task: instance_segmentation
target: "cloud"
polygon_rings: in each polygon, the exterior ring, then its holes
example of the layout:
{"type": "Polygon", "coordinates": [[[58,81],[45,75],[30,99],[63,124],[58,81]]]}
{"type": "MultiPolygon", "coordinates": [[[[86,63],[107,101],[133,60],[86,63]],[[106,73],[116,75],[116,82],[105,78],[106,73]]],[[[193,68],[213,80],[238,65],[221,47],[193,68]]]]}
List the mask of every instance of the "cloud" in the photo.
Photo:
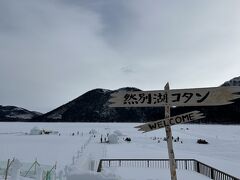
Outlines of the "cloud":
{"type": "Polygon", "coordinates": [[[124,67],[123,68],[122,66],[121,71],[127,74],[134,73],[134,71],[131,67],[127,66],[124,67]]]}
{"type": "Polygon", "coordinates": [[[235,76],[239,76],[239,58],[240,37],[239,33],[240,27],[238,6],[240,2],[232,0],[226,1],[193,1],[187,0],[170,2],[153,0],[149,1],[136,0],[130,1],[106,0],[107,1],[87,0],[40,0],[1,0],[0,5],[0,78],[1,85],[0,92],[1,105],[18,105],[32,110],[47,111],[69,101],[90,89],[99,87],[115,89],[125,86],[135,86],[141,89],[162,89],[166,82],[170,81],[170,87],[179,88],[209,86],[216,86],[235,76]]]}
{"type": "Polygon", "coordinates": [[[50,107],[59,105],[71,99],[71,94],[77,96],[84,92],[87,88],[95,86],[94,78],[103,76],[107,76],[102,71],[104,64],[111,64],[110,60],[115,57],[114,53],[102,39],[98,34],[102,28],[98,15],[85,9],[71,7],[54,1],[13,1],[1,1],[1,9],[7,8],[7,11],[1,15],[3,22],[0,31],[1,45],[1,55],[0,78],[3,85],[1,89],[1,103],[6,104],[13,104],[40,109],[37,105],[50,107]]]}

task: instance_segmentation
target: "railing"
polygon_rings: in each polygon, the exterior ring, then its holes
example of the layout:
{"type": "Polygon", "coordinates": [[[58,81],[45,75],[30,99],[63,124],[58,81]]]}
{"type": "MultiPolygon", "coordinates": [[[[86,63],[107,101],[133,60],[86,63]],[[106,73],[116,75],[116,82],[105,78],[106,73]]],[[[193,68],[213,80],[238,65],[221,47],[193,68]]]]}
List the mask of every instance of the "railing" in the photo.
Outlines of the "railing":
{"type": "MultiPolygon", "coordinates": [[[[101,172],[102,168],[111,167],[126,167],[147,168],[169,168],[169,160],[167,159],[101,159],[98,167],[97,172],[101,172]]],[[[205,164],[194,159],[176,159],[176,165],[177,169],[182,169],[187,170],[194,171],[215,180],[240,180],[240,179],[230,175],[212,167],[205,164]]]]}

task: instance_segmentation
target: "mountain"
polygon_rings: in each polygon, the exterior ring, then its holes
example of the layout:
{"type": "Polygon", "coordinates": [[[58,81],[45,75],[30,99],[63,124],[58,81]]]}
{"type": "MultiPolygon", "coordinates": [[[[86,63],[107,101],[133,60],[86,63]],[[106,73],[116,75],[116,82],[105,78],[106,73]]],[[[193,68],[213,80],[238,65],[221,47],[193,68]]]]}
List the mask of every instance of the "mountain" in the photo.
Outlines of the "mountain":
{"type": "MultiPolygon", "coordinates": [[[[154,108],[112,108],[107,106],[109,105],[108,101],[112,93],[122,91],[138,91],[141,89],[126,87],[114,91],[103,89],[96,89],[89,91],[70,102],[61,106],[60,107],[45,114],[41,116],[35,118],[31,121],[44,122],[144,122],[156,120],[164,118],[164,107],[154,108]]],[[[219,106],[186,107],[182,107],[172,108],[171,113],[172,116],[184,113],[195,110],[199,110],[205,114],[206,118],[195,122],[198,123],[211,123],[234,124],[240,124],[240,100],[236,100],[234,104],[219,106]]],[[[240,77],[238,77],[226,82],[221,86],[240,86],[240,77]]]]}
{"type": "MultiPolygon", "coordinates": [[[[105,89],[96,89],[89,91],[73,100],[45,114],[40,115],[39,113],[34,112],[24,109],[12,106],[0,106],[0,121],[20,121],[43,122],[143,122],[152,121],[164,118],[164,107],[140,108],[112,108],[108,106],[109,104],[108,100],[109,100],[111,94],[116,92],[123,91],[138,91],[141,90],[133,87],[126,87],[114,91],[105,89]]],[[[207,118],[196,121],[194,123],[210,123],[233,124],[240,124],[240,100],[236,100],[235,103],[229,105],[219,106],[185,107],[177,107],[171,109],[171,114],[172,116],[184,113],[195,110],[201,111],[207,118]]],[[[236,77],[222,84],[222,86],[240,86],[240,77],[236,77]]]]}
{"type": "Polygon", "coordinates": [[[1,106],[0,104],[0,120],[3,121],[30,121],[31,119],[36,117],[42,115],[41,113],[32,111],[29,111],[25,109],[19,107],[13,106],[1,106]]]}
{"type": "Polygon", "coordinates": [[[238,77],[236,77],[228,81],[224,82],[225,83],[221,86],[240,86],[240,76],[238,77]]]}
{"type": "Polygon", "coordinates": [[[143,122],[147,119],[154,120],[162,113],[163,109],[161,108],[155,109],[157,108],[111,108],[107,106],[109,105],[108,101],[112,93],[120,91],[138,91],[140,89],[127,87],[128,88],[122,88],[114,91],[103,89],[96,89],[89,91],[81,96],[66,104],[61,106],[58,108],[43,115],[33,119],[33,121],[44,122],[103,122],[143,122]]]}

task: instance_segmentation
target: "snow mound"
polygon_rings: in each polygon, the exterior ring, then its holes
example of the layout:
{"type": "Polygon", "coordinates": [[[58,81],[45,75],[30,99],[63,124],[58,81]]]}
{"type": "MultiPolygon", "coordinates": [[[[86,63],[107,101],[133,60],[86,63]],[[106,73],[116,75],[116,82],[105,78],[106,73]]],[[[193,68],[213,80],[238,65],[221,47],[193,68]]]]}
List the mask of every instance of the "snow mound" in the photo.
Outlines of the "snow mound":
{"type": "Polygon", "coordinates": [[[108,140],[110,144],[117,144],[119,139],[118,140],[118,135],[114,134],[110,134],[108,137],[108,140]]]}
{"type": "Polygon", "coordinates": [[[33,127],[30,131],[29,135],[42,135],[47,134],[45,135],[51,134],[56,135],[60,133],[57,131],[48,130],[37,128],[39,127],[33,127]]]}
{"type": "Polygon", "coordinates": [[[123,133],[119,130],[115,130],[117,131],[112,132],[118,136],[123,136],[123,133]]]}
{"type": "Polygon", "coordinates": [[[30,131],[29,135],[41,135],[42,134],[42,130],[37,127],[33,127],[30,131]]]}
{"type": "Polygon", "coordinates": [[[89,134],[94,134],[92,135],[97,134],[97,131],[95,129],[91,129],[89,132],[89,134]]]}

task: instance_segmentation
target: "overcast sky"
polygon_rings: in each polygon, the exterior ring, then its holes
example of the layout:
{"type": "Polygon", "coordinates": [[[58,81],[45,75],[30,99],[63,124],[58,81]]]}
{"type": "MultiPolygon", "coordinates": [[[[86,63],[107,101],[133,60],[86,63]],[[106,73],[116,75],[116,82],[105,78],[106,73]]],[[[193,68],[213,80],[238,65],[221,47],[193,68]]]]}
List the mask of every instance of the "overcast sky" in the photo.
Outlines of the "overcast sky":
{"type": "Polygon", "coordinates": [[[143,90],[150,90],[163,89],[166,82],[170,81],[170,88],[191,88],[219,86],[225,81],[240,75],[240,0],[234,0],[157,0],[0,0],[0,105],[14,105],[41,112],[47,112],[79,96],[87,91],[95,88],[116,89],[127,86],[139,88],[143,90]]]}

